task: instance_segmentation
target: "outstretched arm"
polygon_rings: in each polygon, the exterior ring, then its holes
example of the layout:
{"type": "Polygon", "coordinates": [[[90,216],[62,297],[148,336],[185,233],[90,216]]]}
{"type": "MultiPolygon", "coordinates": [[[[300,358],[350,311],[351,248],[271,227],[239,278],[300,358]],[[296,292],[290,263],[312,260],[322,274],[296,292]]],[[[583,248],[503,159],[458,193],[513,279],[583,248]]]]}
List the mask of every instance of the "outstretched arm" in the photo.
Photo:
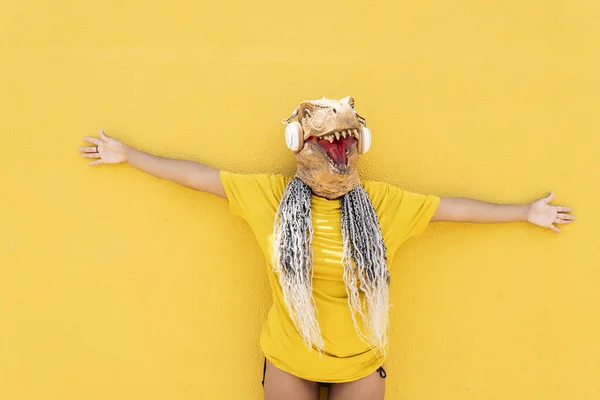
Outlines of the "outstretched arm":
{"type": "Polygon", "coordinates": [[[438,208],[431,221],[469,222],[480,223],[494,223],[505,222],[526,221],[541,227],[546,227],[558,232],[562,231],[552,224],[566,224],[571,222],[575,217],[566,213],[573,211],[567,207],[548,205],[554,196],[554,192],[549,195],[530,204],[520,205],[510,205],[494,204],[466,198],[442,198],[438,208]]]}
{"type": "Polygon", "coordinates": [[[89,164],[94,165],[127,162],[135,168],[159,178],[172,181],[190,188],[211,193],[226,198],[226,194],[221,183],[219,170],[200,163],[186,160],[165,158],[146,153],[129,147],[110,137],[100,130],[99,138],[84,137],[84,140],[95,145],[91,147],[79,147],[83,157],[97,159],[89,164]]]}

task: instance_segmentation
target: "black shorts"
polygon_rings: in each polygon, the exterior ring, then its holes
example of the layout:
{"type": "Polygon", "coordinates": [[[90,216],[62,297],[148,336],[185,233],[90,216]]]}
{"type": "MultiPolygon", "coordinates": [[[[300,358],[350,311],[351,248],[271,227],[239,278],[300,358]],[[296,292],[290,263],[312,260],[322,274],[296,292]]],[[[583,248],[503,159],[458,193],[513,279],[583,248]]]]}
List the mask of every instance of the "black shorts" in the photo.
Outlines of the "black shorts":
{"type": "MultiPolygon", "coordinates": [[[[386,378],[387,374],[383,367],[379,367],[375,372],[379,372],[380,377],[384,379],[386,378]]],[[[265,375],[266,373],[266,356],[264,360],[263,374],[263,378],[261,383],[264,388],[265,375]]],[[[329,387],[331,383],[317,382],[320,386],[325,387],[329,387]]]]}

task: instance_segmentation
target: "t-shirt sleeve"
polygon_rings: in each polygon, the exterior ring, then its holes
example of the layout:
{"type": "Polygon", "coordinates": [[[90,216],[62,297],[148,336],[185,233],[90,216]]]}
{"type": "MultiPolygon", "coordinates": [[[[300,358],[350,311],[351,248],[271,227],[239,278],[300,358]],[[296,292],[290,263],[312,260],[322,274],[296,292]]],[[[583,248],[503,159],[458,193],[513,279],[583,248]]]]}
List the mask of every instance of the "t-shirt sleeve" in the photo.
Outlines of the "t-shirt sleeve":
{"type": "Polygon", "coordinates": [[[276,210],[285,187],[285,178],[280,175],[256,174],[239,174],[225,171],[221,171],[220,176],[221,182],[226,194],[230,210],[232,214],[241,217],[249,222],[258,214],[262,214],[276,210]]]}
{"type": "Polygon", "coordinates": [[[440,197],[433,195],[426,195],[410,192],[389,184],[380,183],[376,184],[372,194],[372,199],[379,218],[386,245],[390,251],[394,251],[409,238],[422,234],[425,230],[439,205],[440,197]]]}

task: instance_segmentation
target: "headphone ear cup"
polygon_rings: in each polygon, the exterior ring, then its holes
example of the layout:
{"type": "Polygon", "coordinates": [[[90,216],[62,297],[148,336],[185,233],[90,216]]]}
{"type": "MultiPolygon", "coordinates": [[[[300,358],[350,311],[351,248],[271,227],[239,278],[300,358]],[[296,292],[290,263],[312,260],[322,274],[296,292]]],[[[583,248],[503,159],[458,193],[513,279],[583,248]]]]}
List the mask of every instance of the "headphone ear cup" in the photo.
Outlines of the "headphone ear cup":
{"type": "Polygon", "coordinates": [[[299,122],[295,121],[288,124],[285,129],[285,138],[287,147],[292,151],[297,152],[301,150],[303,146],[303,133],[302,128],[299,122]]]}
{"type": "Polygon", "coordinates": [[[371,141],[372,137],[371,132],[367,127],[363,126],[362,129],[361,136],[358,142],[358,146],[359,154],[363,154],[367,152],[369,149],[371,145],[371,141]]]}

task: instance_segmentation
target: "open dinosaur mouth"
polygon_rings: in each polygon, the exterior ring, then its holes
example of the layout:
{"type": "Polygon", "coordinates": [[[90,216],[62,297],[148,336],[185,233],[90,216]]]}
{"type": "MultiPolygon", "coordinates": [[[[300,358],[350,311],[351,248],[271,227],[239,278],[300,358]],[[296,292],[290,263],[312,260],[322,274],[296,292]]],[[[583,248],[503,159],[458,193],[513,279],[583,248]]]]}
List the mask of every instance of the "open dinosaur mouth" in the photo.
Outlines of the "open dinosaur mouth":
{"type": "Polygon", "coordinates": [[[312,136],[306,140],[308,141],[317,143],[325,153],[331,165],[342,172],[345,170],[348,165],[348,157],[351,147],[357,140],[359,134],[357,129],[350,129],[338,131],[317,137],[312,136]]]}

